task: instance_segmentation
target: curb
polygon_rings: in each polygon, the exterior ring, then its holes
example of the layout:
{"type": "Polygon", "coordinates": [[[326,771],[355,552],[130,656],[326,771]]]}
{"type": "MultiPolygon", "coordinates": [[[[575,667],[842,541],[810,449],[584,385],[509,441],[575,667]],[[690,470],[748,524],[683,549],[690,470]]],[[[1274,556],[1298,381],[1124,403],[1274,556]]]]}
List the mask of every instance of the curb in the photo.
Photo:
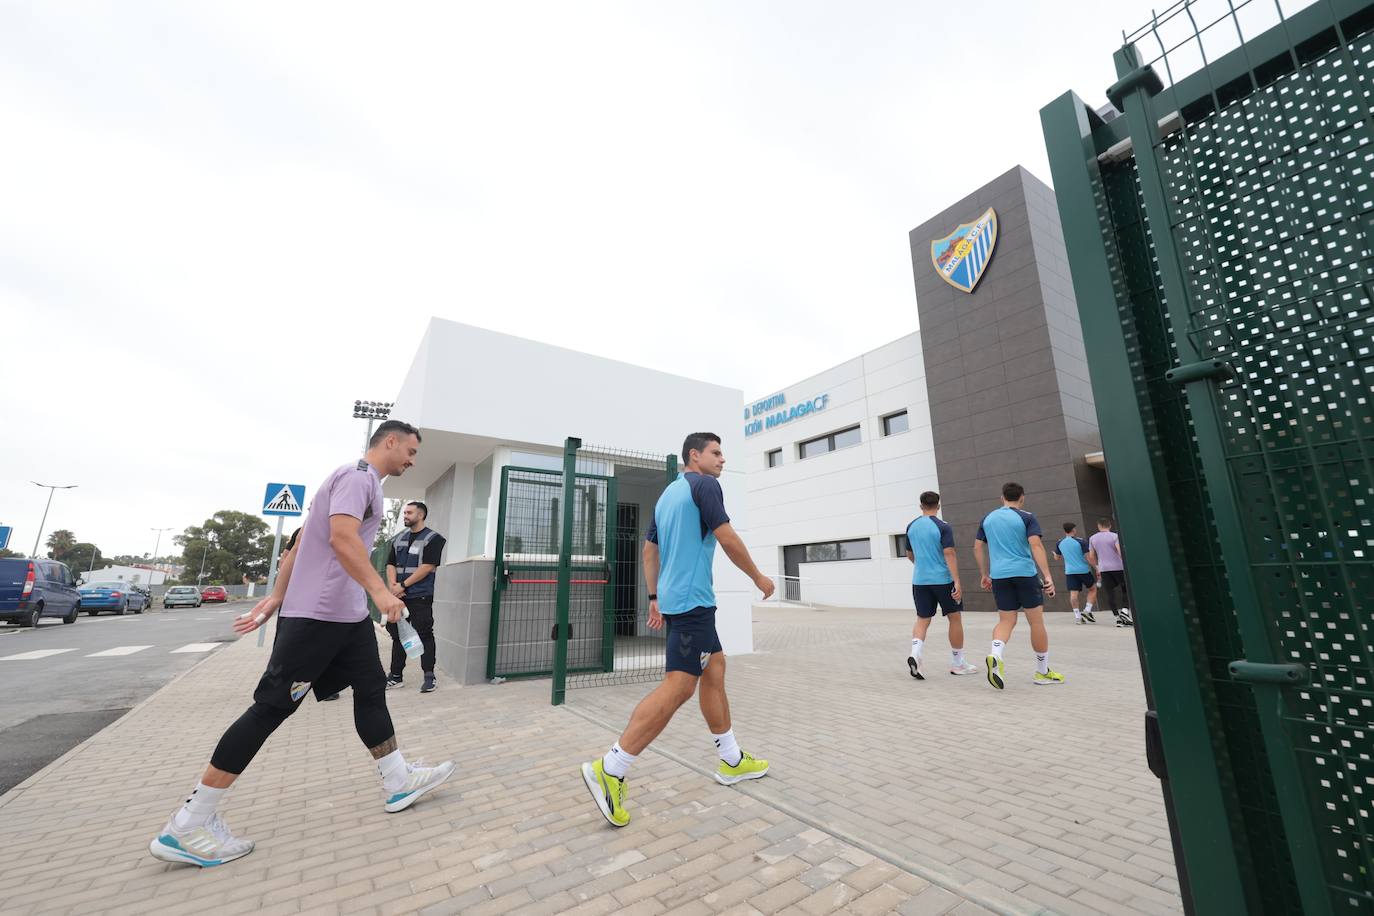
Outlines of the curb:
{"type": "Polygon", "coordinates": [[[215,655],[212,651],[196,661],[188,668],[175,676],[169,681],[129,709],[125,714],[92,734],[67,751],[27,777],[0,796],[0,810],[16,799],[28,788],[61,764],[81,753],[98,738],[118,728],[163,692],[173,687],[215,655]]]}

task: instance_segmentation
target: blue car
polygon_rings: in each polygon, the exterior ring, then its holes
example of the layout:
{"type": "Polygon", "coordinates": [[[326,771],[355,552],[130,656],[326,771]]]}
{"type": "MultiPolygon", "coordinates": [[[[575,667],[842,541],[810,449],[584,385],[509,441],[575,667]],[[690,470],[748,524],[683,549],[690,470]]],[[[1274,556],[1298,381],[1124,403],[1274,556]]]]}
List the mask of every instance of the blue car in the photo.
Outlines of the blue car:
{"type": "Polygon", "coordinates": [[[79,589],[80,601],[80,609],[93,616],[104,610],[112,611],[121,616],[131,610],[135,613],[141,614],[148,604],[148,598],[141,592],[124,582],[98,582],[84,585],[79,589]]]}
{"type": "Polygon", "coordinates": [[[79,597],[72,574],[66,565],[55,561],[20,558],[0,558],[0,620],[37,628],[41,617],[60,617],[65,624],[75,623],[79,606],[79,597]]]}

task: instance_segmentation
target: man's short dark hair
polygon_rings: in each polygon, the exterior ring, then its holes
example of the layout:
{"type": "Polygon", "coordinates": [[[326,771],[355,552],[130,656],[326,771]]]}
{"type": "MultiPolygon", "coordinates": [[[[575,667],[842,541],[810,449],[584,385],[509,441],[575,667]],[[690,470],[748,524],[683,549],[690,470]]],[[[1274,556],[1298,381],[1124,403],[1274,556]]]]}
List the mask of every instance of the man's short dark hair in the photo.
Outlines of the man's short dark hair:
{"type": "Polygon", "coordinates": [[[394,433],[402,437],[410,435],[414,435],[418,441],[423,441],[417,428],[403,421],[388,419],[375,429],[369,441],[369,447],[374,447],[378,445],[389,435],[394,433]]]}
{"type": "Polygon", "coordinates": [[[427,506],[423,501],[417,500],[411,500],[406,503],[406,506],[416,506],[422,513],[424,518],[427,520],[427,506]]]}
{"type": "Polygon", "coordinates": [[[1071,534],[1075,531],[1077,526],[1074,522],[1064,522],[1062,527],[1066,534],[1071,534]]]}
{"type": "Polygon", "coordinates": [[[1098,527],[1110,529],[1113,523],[1111,518],[1106,517],[1102,517],[1097,520],[1098,527]]]}
{"type": "Polygon", "coordinates": [[[1006,482],[1002,488],[1002,495],[1003,499],[1009,502],[1014,502],[1022,498],[1025,492],[1024,487],[1018,483],[1014,482],[1006,482]]]}
{"type": "Polygon", "coordinates": [[[710,442],[720,443],[721,439],[718,435],[708,432],[696,432],[688,435],[684,441],[681,455],[684,465],[689,464],[691,451],[703,451],[710,442]]]}
{"type": "Polygon", "coordinates": [[[920,494],[919,500],[920,504],[923,508],[937,508],[940,504],[940,496],[938,492],[932,491],[926,491],[920,494]]]}

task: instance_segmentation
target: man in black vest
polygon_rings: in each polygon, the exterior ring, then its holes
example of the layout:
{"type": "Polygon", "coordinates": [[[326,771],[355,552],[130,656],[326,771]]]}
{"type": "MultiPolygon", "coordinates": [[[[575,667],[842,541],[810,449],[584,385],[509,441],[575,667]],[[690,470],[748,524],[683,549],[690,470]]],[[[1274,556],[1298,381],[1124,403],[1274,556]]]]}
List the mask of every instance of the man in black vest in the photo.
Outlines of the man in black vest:
{"type": "MultiPolygon", "coordinates": [[[[393,594],[403,599],[409,613],[409,621],[420,636],[423,647],[421,662],[424,678],[420,693],[428,693],[435,689],[435,651],[433,607],[435,571],[440,564],[445,538],[426,526],[427,506],[422,501],[410,501],[403,508],[403,521],[408,528],[393,539],[391,559],[386,568],[386,579],[393,594]]],[[[402,686],[404,669],[407,659],[395,622],[385,625],[392,638],[390,674],[386,685],[388,689],[402,686]]]]}

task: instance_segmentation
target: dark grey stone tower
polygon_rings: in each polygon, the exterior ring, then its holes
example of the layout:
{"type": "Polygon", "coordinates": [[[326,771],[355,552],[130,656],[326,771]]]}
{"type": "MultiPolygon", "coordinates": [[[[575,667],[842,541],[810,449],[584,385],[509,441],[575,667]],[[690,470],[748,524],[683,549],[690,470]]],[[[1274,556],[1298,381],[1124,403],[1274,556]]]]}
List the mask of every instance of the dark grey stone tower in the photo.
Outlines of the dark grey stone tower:
{"type": "MultiPolygon", "coordinates": [[[[999,505],[1001,484],[1014,479],[1027,489],[1027,506],[1044,526],[1047,551],[1062,535],[1062,522],[1076,521],[1084,538],[1096,530],[1095,518],[1111,513],[1104,470],[1087,465],[1085,455],[1102,450],[1073,289],[1053,190],[1018,165],[912,230],[910,241],[939,487],[946,521],[954,528],[968,609],[994,610],[990,594],[981,591],[971,545],[981,517],[999,505]],[[998,239],[980,281],[971,294],[955,288],[938,275],[931,261],[930,243],[977,219],[989,206],[997,213],[998,239]]],[[[1047,603],[1048,609],[1065,609],[1068,603],[1061,596],[1047,603]]],[[[1062,567],[1051,563],[1062,594],[1062,567]]]]}

